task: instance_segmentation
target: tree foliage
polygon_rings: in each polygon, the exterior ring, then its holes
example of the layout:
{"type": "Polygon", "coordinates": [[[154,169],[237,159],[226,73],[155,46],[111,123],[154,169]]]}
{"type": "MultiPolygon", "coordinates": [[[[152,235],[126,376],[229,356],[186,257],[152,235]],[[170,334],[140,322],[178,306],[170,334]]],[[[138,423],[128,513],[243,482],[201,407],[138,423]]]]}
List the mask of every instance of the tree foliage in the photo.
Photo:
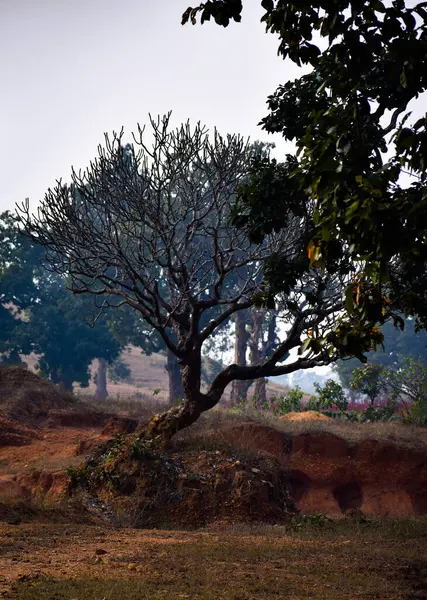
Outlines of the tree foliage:
{"type": "Polygon", "coordinates": [[[107,314],[101,316],[96,329],[89,326],[94,314],[94,305],[90,298],[72,297],[66,288],[66,281],[64,277],[48,270],[48,263],[44,261],[42,248],[23,235],[17,224],[17,218],[7,211],[0,216],[0,279],[1,283],[0,318],[5,326],[1,329],[0,350],[3,362],[16,362],[20,360],[19,355],[33,352],[40,356],[38,366],[42,375],[71,391],[74,381],[86,387],[90,379],[89,366],[94,358],[104,358],[109,362],[115,359],[121,351],[122,345],[111,333],[107,314]]]}
{"type": "Polygon", "coordinates": [[[390,369],[386,370],[383,375],[384,381],[384,387],[389,394],[392,400],[399,400],[402,404],[405,410],[406,415],[409,420],[422,425],[427,423],[427,367],[423,361],[411,359],[407,359],[402,367],[398,370],[390,369]]]}
{"type": "MultiPolygon", "coordinates": [[[[297,64],[311,66],[311,72],[281,86],[268,99],[269,114],[260,122],[267,132],[280,133],[297,146],[297,157],[290,156],[281,164],[271,160],[256,166],[250,184],[242,189],[241,204],[236,213],[236,223],[246,225],[252,239],[259,241],[272,230],[277,231],[283,226],[281,218],[282,208],[294,202],[297,194],[305,194],[315,202],[314,224],[307,250],[311,264],[332,272],[351,267],[346,260],[347,255],[361,267],[361,272],[347,287],[346,310],[350,327],[342,327],[335,342],[348,347],[348,332],[356,326],[359,334],[373,332],[375,324],[391,320],[402,327],[401,314],[416,316],[418,326],[427,327],[426,242],[427,220],[426,184],[427,176],[427,117],[412,118],[409,104],[427,89],[427,3],[421,2],[409,7],[403,0],[388,2],[365,0],[320,0],[313,2],[291,2],[287,0],[262,0],[264,11],[262,19],[267,31],[279,37],[278,53],[297,64]]],[[[183,23],[209,20],[211,16],[222,26],[241,19],[242,3],[231,0],[213,0],[188,9],[183,16],[183,23]]],[[[273,286],[281,283],[276,267],[273,286]]]]}
{"type": "MultiPolygon", "coordinates": [[[[381,331],[384,337],[383,344],[375,350],[370,351],[367,355],[368,363],[388,368],[398,369],[403,367],[405,359],[410,358],[424,361],[427,365],[427,333],[424,331],[416,331],[415,323],[413,319],[404,319],[404,330],[394,327],[392,323],[388,322],[382,326],[381,331]]],[[[350,382],[353,371],[362,365],[358,359],[354,358],[353,359],[339,360],[335,368],[338,375],[343,386],[348,389],[350,388],[350,382]]]]}
{"type": "Polygon", "coordinates": [[[318,396],[309,400],[310,407],[316,410],[332,408],[336,408],[341,411],[346,411],[348,407],[348,401],[342,386],[338,383],[331,379],[328,379],[322,387],[318,382],[313,383],[318,396]]]}
{"type": "Polygon", "coordinates": [[[383,375],[385,371],[381,365],[373,364],[367,364],[353,370],[350,383],[350,387],[363,394],[367,395],[372,405],[374,404],[376,399],[384,389],[384,380],[383,375]]]}

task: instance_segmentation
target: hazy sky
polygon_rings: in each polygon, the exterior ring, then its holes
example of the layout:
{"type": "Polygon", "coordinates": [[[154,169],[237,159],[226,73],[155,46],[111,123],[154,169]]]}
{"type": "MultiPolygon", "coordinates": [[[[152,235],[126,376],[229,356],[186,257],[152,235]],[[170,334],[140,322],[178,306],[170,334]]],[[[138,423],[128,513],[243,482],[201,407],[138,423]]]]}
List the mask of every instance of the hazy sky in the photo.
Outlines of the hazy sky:
{"type": "Polygon", "coordinates": [[[299,75],[299,68],[277,57],[276,37],[264,33],[264,27],[259,22],[262,11],[259,0],[248,0],[245,4],[242,24],[234,23],[225,29],[210,23],[200,26],[181,26],[180,17],[190,0],[0,0],[0,67],[1,77],[0,114],[3,139],[0,149],[0,211],[13,208],[15,204],[29,197],[33,206],[59,178],[69,179],[71,165],[84,168],[95,155],[104,133],[119,129],[123,125],[128,133],[136,129],[136,122],[146,123],[149,111],[155,115],[173,110],[173,122],[177,125],[188,118],[195,122],[199,120],[211,128],[215,126],[223,133],[239,133],[257,139],[275,139],[261,131],[257,124],[266,113],[266,98],[281,83],[299,75]]]}

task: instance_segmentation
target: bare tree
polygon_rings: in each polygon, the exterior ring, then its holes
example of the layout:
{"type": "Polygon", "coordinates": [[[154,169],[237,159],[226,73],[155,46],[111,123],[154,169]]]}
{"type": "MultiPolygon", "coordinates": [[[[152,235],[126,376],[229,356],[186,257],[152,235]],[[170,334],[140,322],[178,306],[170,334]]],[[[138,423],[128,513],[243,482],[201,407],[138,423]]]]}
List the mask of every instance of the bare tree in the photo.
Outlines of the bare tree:
{"type": "Polygon", "coordinates": [[[52,269],[68,275],[71,289],[75,294],[88,293],[95,295],[99,308],[126,304],[134,308],[161,337],[169,351],[177,357],[181,369],[184,397],[181,403],[152,418],[149,435],[160,434],[166,438],[195,422],[201,414],[217,405],[226,386],[234,380],[245,381],[283,374],[332,362],[336,357],[321,349],[305,351],[289,363],[289,351],[299,347],[306,335],[323,336],[330,329],[343,306],[341,282],[304,269],[304,276],[293,276],[290,291],[281,301],[281,319],[288,332],[258,364],[248,366],[231,364],[216,376],[205,393],[201,392],[201,357],[203,344],[234,314],[254,306],[264,289],[263,268],[274,256],[291,266],[306,259],[307,229],[310,225],[310,209],[296,217],[290,208],[285,217],[287,224],[279,234],[272,233],[259,245],[251,244],[243,231],[230,225],[230,212],[235,204],[236,188],[247,175],[252,148],[238,136],[221,137],[216,130],[211,138],[199,123],[193,130],[188,123],[175,130],[171,130],[168,115],[156,121],[150,118],[153,142],[147,146],[144,129],[139,128],[132,145],[123,143],[123,131],[110,137],[85,172],[72,171],[72,183],[67,185],[59,181],[54,189],[49,189],[35,216],[30,215],[28,200],[20,209],[21,220],[28,235],[43,246],[52,269]]]}

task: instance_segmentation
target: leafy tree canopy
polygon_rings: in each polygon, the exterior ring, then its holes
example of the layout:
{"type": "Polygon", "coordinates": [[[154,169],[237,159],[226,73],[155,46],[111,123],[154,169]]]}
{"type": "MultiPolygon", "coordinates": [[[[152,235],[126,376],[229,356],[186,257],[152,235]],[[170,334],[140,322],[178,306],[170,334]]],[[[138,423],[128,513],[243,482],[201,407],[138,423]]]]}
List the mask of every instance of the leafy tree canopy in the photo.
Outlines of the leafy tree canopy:
{"type": "MultiPolygon", "coordinates": [[[[281,134],[297,146],[297,157],[290,156],[281,164],[271,161],[255,164],[252,181],[242,189],[241,204],[235,215],[237,224],[247,226],[251,239],[259,240],[271,231],[282,228],[281,209],[294,202],[298,194],[305,194],[315,202],[314,225],[307,249],[311,264],[332,271],[351,267],[344,260],[347,254],[362,267],[362,273],[348,286],[346,308],[350,321],[366,331],[391,318],[402,327],[400,313],[416,316],[418,326],[427,327],[427,290],[425,268],[427,257],[427,203],[426,199],[427,161],[427,117],[412,118],[409,104],[427,89],[427,2],[421,2],[409,7],[403,0],[386,3],[379,0],[320,0],[309,2],[290,2],[286,0],[262,0],[265,11],[262,19],[267,31],[279,37],[278,53],[299,65],[310,65],[311,72],[281,86],[268,99],[269,114],[260,122],[265,130],[281,134]]],[[[231,20],[240,21],[243,4],[238,0],[213,0],[185,10],[182,22],[214,19],[220,25],[227,26],[231,20]]],[[[280,284],[280,270],[276,267],[274,285],[280,284]]],[[[344,343],[347,332],[342,330],[337,343],[344,343]]]]}

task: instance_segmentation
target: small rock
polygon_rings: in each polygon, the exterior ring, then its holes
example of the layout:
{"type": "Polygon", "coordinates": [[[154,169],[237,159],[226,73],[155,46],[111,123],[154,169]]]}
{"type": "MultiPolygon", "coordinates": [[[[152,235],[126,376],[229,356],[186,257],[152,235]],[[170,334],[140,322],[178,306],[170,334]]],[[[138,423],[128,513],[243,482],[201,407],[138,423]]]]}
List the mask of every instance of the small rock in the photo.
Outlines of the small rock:
{"type": "Polygon", "coordinates": [[[99,548],[95,550],[95,555],[99,555],[98,556],[107,554],[108,552],[105,550],[101,548],[99,548]]]}
{"type": "Polygon", "coordinates": [[[127,567],[129,571],[135,571],[137,568],[137,566],[133,563],[129,563],[127,567]]]}
{"type": "Polygon", "coordinates": [[[259,473],[261,472],[260,469],[254,468],[252,468],[252,472],[255,473],[259,473]]]}

